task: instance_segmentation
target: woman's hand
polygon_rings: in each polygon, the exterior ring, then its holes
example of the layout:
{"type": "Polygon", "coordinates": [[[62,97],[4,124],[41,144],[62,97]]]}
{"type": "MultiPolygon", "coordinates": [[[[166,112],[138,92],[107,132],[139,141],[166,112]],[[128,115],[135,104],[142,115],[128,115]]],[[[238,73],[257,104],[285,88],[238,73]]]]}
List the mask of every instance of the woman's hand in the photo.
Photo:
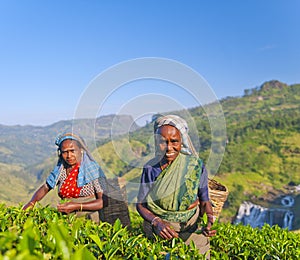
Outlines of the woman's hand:
{"type": "Polygon", "coordinates": [[[210,237],[215,236],[217,232],[216,230],[211,230],[212,224],[213,226],[214,219],[212,207],[211,203],[208,201],[200,201],[200,214],[201,218],[204,214],[204,212],[207,216],[208,220],[208,222],[206,226],[202,228],[202,232],[205,236],[210,237]]]}
{"type": "Polygon", "coordinates": [[[29,202],[23,206],[22,209],[22,210],[26,210],[27,208],[32,209],[34,207],[35,203],[33,202],[29,202]]]}
{"type": "Polygon", "coordinates": [[[159,218],[156,218],[153,224],[154,230],[155,233],[161,237],[168,240],[174,238],[178,238],[178,233],[174,230],[172,226],[171,226],[166,222],[163,220],[159,218]]]}
{"type": "Polygon", "coordinates": [[[188,208],[188,210],[192,209],[199,205],[200,203],[198,199],[194,201],[188,208]]]}
{"type": "Polygon", "coordinates": [[[207,226],[202,229],[202,233],[207,237],[211,237],[216,235],[217,231],[215,230],[211,230],[211,226],[212,226],[211,222],[208,222],[207,226]]]}
{"type": "Polygon", "coordinates": [[[78,210],[78,205],[77,203],[69,202],[65,202],[67,203],[59,204],[58,203],[57,208],[59,212],[66,213],[68,214],[74,211],[78,210]]]}

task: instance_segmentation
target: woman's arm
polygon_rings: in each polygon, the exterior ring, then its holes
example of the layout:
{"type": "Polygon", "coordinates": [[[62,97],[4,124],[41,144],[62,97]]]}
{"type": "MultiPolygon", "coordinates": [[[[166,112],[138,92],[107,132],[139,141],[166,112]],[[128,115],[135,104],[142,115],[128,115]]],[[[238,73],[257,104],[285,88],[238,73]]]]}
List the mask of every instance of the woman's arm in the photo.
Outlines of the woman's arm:
{"type": "Polygon", "coordinates": [[[208,223],[209,221],[212,225],[214,223],[214,219],[213,214],[212,206],[210,202],[211,201],[203,201],[205,202],[200,201],[200,213],[201,217],[206,213],[208,219],[208,223]]]}
{"type": "Polygon", "coordinates": [[[211,203],[209,202],[211,201],[200,201],[199,208],[200,206],[200,216],[203,216],[205,212],[206,213],[208,220],[207,226],[203,229],[203,234],[206,236],[215,236],[216,234],[216,230],[211,230],[211,228],[214,222],[213,212],[211,203]]]}
{"type": "Polygon", "coordinates": [[[76,211],[95,211],[99,210],[103,208],[103,194],[102,192],[98,192],[97,194],[96,192],[96,199],[88,202],[79,203],[77,202],[67,202],[62,204],[58,204],[57,207],[57,208],[59,212],[68,213],[66,214],[76,211]]]}
{"type": "Polygon", "coordinates": [[[211,203],[209,199],[208,175],[208,173],[205,166],[203,164],[202,166],[202,174],[200,180],[198,192],[200,215],[201,217],[206,213],[208,220],[207,226],[203,229],[203,232],[205,236],[213,236],[216,234],[216,230],[211,230],[211,226],[213,225],[214,221],[213,212],[211,203]]]}
{"type": "Polygon", "coordinates": [[[157,216],[152,213],[145,205],[144,203],[137,203],[136,206],[136,208],[138,212],[143,218],[145,220],[149,222],[150,223],[152,222],[154,218],[157,218],[157,216]]]}
{"type": "Polygon", "coordinates": [[[50,189],[46,183],[41,186],[40,187],[34,194],[31,199],[28,203],[24,205],[22,209],[25,210],[28,208],[32,208],[35,204],[37,202],[44,198],[44,196],[48,193],[50,189]]]}

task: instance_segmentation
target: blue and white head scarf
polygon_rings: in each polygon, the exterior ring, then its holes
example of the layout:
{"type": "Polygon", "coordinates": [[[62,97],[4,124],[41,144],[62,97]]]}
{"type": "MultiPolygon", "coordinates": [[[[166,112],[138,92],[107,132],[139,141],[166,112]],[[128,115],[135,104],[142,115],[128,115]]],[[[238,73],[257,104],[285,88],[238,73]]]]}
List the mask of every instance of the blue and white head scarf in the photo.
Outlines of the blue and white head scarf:
{"type": "MultiPolygon", "coordinates": [[[[78,178],[77,182],[79,187],[81,187],[90,182],[98,178],[105,178],[104,173],[98,163],[94,159],[88,150],[85,143],[81,137],[72,133],[64,133],[66,134],[59,135],[56,139],[55,143],[59,150],[63,141],[68,139],[73,140],[79,142],[83,149],[83,154],[79,169],[78,178]]],[[[58,180],[60,172],[63,166],[62,158],[60,157],[55,168],[51,172],[46,181],[49,186],[53,189],[55,186],[58,180]]]]}
{"type": "Polygon", "coordinates": [[[189,155],[193,155],[198,156],[198,155],[194,147],[188,134],[189,129],[186,121],[182,118],[176,115],[166,115],[157,118],[154,125],[154,133],[156,134],[158,129],[162,126],[165,125],[169,125],[173,126],[177,129],[178,129],[181,135],[181,143],[182,141],[181,153],[189,155]]]}

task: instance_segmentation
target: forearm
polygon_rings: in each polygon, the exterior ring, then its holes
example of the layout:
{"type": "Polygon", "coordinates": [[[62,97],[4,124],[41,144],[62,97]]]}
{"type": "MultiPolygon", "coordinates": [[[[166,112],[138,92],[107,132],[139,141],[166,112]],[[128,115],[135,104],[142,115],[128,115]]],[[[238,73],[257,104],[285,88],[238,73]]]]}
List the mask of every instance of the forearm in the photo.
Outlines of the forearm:
{"type": "Polygon", "coordinates": [[[210,229],[212,228],[214,222],[214,218],[213,213],[212,206],[209,200],[204,202],[200,202],[200,206],[203,211],[203,214],[206,213],[208,219],[208,223],[203,228],[203,234],[208,237],[211,237],[216,235],[216,230],[214,230],[210,229]]]}
{"type": "Polygon", "coordinates": [[[211,203],[208,201],[203,201],[205,202],[200,202],[200,208],[201,216],[203,216],[205,212],[207,216],[208,217],[208,221],[213,224],[214,222],[213,212],[211,203]]]}
{"type": "Polygon", "coordinates": [[[99,210],[103,208],[103,202],[102,198],[98,198],[92,201],[80,203],[76,203],[78,204],[78,210],[85,211],[94,211],[99,210]]]}
{"type": "Polygon", "coordinates": [[[49,189],[46,183],[44,184],[35,192],[30,201],[30,203],[36,203],[38,201],[42,200],[49,191],[49,189]]]}
{"type": "Polygon", "coordinates": [[[137,204],[136,208],[139,213],[143,218],[145,220],[151,223],[153,220],[153,219],[157,217],[156,215],[152,213],[149,209],[147,209],[146,205],[142,203],[137,203],[137,204]]]}
{"type": "Polygon", "coordinates": [[[39,201],[48,193],[50,189],[48,188],[47,184],[45,184],[41,186],[34,194],[29,202],[23,206],[23,210],[26,210],[28,208],[32,208],[35,204],[35,203],[39,201]]]}

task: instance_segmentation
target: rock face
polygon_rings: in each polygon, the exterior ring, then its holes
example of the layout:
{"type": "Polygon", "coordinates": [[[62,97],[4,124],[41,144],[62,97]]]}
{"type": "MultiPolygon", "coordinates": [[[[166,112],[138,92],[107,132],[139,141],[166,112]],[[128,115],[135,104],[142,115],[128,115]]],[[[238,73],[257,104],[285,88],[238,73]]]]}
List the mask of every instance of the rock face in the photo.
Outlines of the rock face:
{"type": "Polygon", "coordinates": [[[241,223],[244,225],[249,225],[253,227],[261,227],[265,224],[269,224],[270,226],[277,225],[282,228],[286,228],[291,231],[294,217],[294,213],[288,209],[284,208],[268,208],[245,201],[241,204],[237,214],[233,222],[235,224],[241,223]]]}

